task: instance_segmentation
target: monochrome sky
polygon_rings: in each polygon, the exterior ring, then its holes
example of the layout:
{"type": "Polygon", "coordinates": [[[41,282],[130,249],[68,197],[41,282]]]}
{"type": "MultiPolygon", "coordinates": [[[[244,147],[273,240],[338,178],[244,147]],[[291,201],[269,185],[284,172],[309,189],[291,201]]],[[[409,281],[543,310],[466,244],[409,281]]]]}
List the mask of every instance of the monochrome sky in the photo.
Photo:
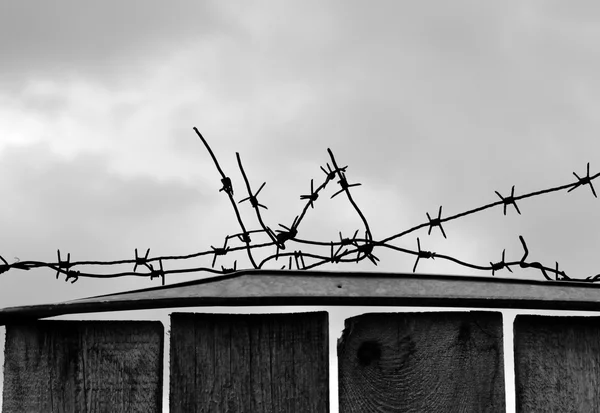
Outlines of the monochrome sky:
{"type": "MultiPolygon", "coordinates": [[[[233,183],[239,200],[245,196],[234,153],[239,151],[254,188],[267,181],[259,199],[270,208],[263,215],[269,226],[288,225],[304,206],[298,195],[309,193],[311,179],[321,183],[329,147],[348,170],[348,181],[363,183],[351,191],[371,225],[376,240],[421,223],[442,204],[447,215],[496,201],[495,190],[506,196],[514,184],[516,195],[574,181],[573,170],[581,176],[588,161],[594,174],[600,168],[599,111],[600,107],[600,5],[596,2],[524,1],[380,2],[336,1],[269,2],[107,1],[99,2],[24,0],[0,3],[0,255],[6,259],[54,261],[57,249],[74,260],[132,259],[134,248],[162,255],[188,254],[222,244],[224,236],[239,230],[211,159],[192,129],[195,125],[206,137],[233,183]]],[[[446,241],[436,229],[429,237],[426,230],[401,239],[397,245],[414,249],[418,235],[424,248],[479,264],[498,261],[504,248],[508,259],[521,258],[520,234],[527,240],[532,259],[553,266],[556,261],[572,278],[599,274],[600,208],[588,187],[568,193],[558,193],[521,201],[519,215],[511,207],[504,218],[501,207],[445,224],[446,241]]],[[[72,285],[56,279],[53,271],[10,271],[0,275],[1,307],[54,301],[158,285],[146,279],[81,280],[72,285]]],[[[358,217],[344,198],[327,199],[336,189],[333,184],[310,211],[298,233],[301,237],[329,241],[361,227],[358,217]]],[[[414,259],[397,253],[375,251],[381,262],[377,268],[370,263],[323,269],[411,272],[414,259]]],[[[439,260],[419,263],[419,271],[427,273],[489,275],[439,260]]],[[[217,265],[249,267],[245,254],[220,258],[217,265]]],[[[541,278],[540,273],[515,270],[514,275],[502,270],[497,276],[541,278]]],[[[241,209],[248,226],[256,226],[248,203],[241,209]]],[[[209,257],[192,265],[211,265],[209,257]]],[[[171,278],[170,283],[194,277],[171,278]]]]}

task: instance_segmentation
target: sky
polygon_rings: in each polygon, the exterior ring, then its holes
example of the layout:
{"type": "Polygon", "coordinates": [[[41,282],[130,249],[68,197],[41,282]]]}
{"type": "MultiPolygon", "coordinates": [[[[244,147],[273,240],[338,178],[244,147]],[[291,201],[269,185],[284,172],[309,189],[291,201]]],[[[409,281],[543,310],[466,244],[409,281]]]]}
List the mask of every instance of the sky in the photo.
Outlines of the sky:
{"type": "MultiPolygon", "coordinates": [[[[108,1],[90,3],[71,0],[0,2],[0,255],[10,262],[21,260],[55,261],[57,248],[75,260],[112,260],[132,258],[134,249],[158,255],[182,255],[222,245],[225,235],[240,231],[211,159],[192,128],[197,127],[208,141],[233,184],[238,200],[246,196],[234,153],[239,152],[254,189],[267,182],[258,199],[268,207],[263,216],[269,226],[289,225],[305,204],[298,197],[310,191],[310,179],[321,184],[329,147],[341,165],[348,165],[347,180],[363,184],[350,191],[370,223],[375,240],[422,223],[442,205],[446,216],[499,200],[493,191],[508,195],[515,184],[515,195],[573,182],[573,171],[582,176],[589,161],[592,175],[599,169],[600,89],[600,6],[597,2],[509,1],[494,3],[461,0],[452,2],[262,1],[108,1]]],[[[426,229],[399,239],[395,245],[415,249],[418,235],[423,248],[481,265],[499,261],[504,248],[508,260],[522,257],[519,234],[526,239],[532,259],[553,267],[556,261],[574,279],[600,273],[597,250],[600,240],[600,208],[588,187],[520,201],[521,216],[512,208],[490,210],[444,224],[447,240],[435,228],[428,237],[426,229]]],[[[158,281],[135,277],[106,280],[80,279],[75,285],[56,279],[54,271],[10,271],[0,275],[1,307],[58,301],[158,285],[158,281]]],[[[361,228],[360,219],[344,197],[328,198],[338,189],[331,183],[298,229],[301,238],[328,241],[361,228]]],[[[321,269],[410,272],[415,260],[400,253],[376,250],[379,266],[366,262],[321,269]]],[[[420,261],[418,272],[483,276],[491,275],[439,260],[420,261]]],[[[250,268],[245,254],[220,256],[216,266],[250,268]]],[[[495,276],[541,279],[539,272],[514,269],[514,274],[500,271],[495,276]]],[[[247,202],[239,206],[247,226],[258,228],[252,211],[247,202]]],[[[169,283],[207,276],[195,274],[167,279],[169,283]]],[[[188,264],[211,266],[211,257],[188,264]]]]}

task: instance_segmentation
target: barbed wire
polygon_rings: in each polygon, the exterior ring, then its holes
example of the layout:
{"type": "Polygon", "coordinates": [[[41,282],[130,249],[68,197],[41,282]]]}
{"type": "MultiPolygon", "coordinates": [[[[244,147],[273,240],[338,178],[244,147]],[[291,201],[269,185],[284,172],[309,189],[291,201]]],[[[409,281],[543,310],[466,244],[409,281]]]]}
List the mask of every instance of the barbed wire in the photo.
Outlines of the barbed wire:
{"type": "Polygon", "coordinates": [[[9,263],[0,255],[0,274],[13,270],[29,270],[39,268],[48,268],[56,272],[56,278],[65,275],[65,281],[77,282],[80,278],[113,278],[129,276],[159,278],[164,286],[166,275],[203,272],[211,274],[225,274],[238,271],[236,259],[233,266],[215,269],[217,259],[244,250],[253,268],[260,269],[272,261],[287,258],[287,264],[279,268],[286,269],[308,270],[328,264],[357,263],[367,259],[376,266],[380,259],[373,253],[377,249],[387,249],[416,257],[412,271],[416,272],[420,260],[434,259],[450,261],[470,269],[488,271],[493,275],[504,269],[512,273],[512,267],[531,268],[539,271],[546,280],[564,280],[588,282],[600,282],[600,274],[582,278],[570,278],[557,262],[552,268],[539,262],[527,261],[529,250],[523,236],[518,236],[524,253],[519,260],[506,261],[504,249],[498,262],[489,261],[489,265],[474,264],[449,255],[421,249],[421,239],[416,237],[416,250],[399,247],[391,242],[426,227],[428,236],[437,226],[444,238],[448,238],[442,224],[501,205],[505,216],[510,205],[521,215],[516,201],[560,191],[570,192],[580,187],[589,186],[594,197],[598,198],[593,183],[600,173],[590,175],[590,164],[587,162],[586,175],[581,177],[573,171],[576,181],[562,185],[515,196],[515,186],[512,186],[510,196],[504,196],[494,191],[501,200],[449,216],[442,216],[442,205],[434,219],[426,212],[427,221],[379,240],[374,240],[368,221],[354,199],[350,190],[362,184],[348,182],[347,173],[348,166],[340,167],[331,149],[327,149],[331,164],[319,167],[325,175],[322,183],[315,188],[313,178],[310,183],[310,193],[299,197],[306,202],[300,214],[296,215],[290,225],[278,224],[281,229],[274,230],[264,222],[260,209],[269,209],[257,199],[265,185],[264,181],[255,193],[241,161],[240,153],[236,153],[237,163],[246,187],[247,196],[236,203],[232,181],[221,167],[214,153],[203,135],[194,127],[193,129],[206,148],[220,175],[221,187],[219,191],[227,195],[242,232],[226,236],[222,247],[210,246],[209,250],[183,255],[150,257],[150,248],[142,257],[135,248],[134,258],[115,261],[71,261],[70,252],[63,261],[61,251],[57,249],[57,262],[50,262],[15,259],[14,263],[9,263]],[[329,198],[333,198],[343,193],[362,222],[364,229],[364,238],[358,238],[359,229],[350,237],[344,237],[339,231],[339,240],[321,241],[298,238],[299,227],[310,209],[314,209],[322,193],[332,181],[336,180],[340,188],[329,198]],[[163,263],[178,260],[187,260],[205,256],[213,258],[210,267],[190,267],[181,269],[164,269],[163,263]],[[248,230],[242,219],[238,206],[248,201],[255,213],[260,228],[248,230]],[[133,264],[133,270],[128,272],[106,273],[85,272],[73,269],[94,266],[112,266],[133,264]],[[320,254],[304,251],[300,248],[285,252],[291,243],[316,247],[324,251],[320,254]],[[265,248],[275,249],[275,253],[268,255],[257,264],[252,251],[265,248]],[[253,243],[250,235],[267,235],[269,242],[253,243]],[[240,241],[242,245],[235,246],[227,245],[234,240],[240,241]],[[138,272],[138,268],[144,268],[145,272],[138,272]]]}

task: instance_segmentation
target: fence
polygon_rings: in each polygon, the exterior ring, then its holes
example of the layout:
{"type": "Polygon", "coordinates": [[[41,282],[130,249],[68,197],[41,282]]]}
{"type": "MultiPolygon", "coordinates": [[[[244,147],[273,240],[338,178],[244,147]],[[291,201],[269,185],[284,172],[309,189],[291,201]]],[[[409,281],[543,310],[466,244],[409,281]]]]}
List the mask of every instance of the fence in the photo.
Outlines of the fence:
{"type": "MultiPolygon", "coordinates": [[[[600,309],[600,287],[590,283],[548,282],[468,277],[387,274],[251,271],[200,281],[73,301],[67,303],[0,310],[0,324],[6,324],[6,346],[3,412],[161,412],[162,406],[164,331],[161,322],[129,321],[57,321],[36,319],[61,314],[151,308],[227,305],[408,305],[493,308],[530,308],[572,310],[600,309]]],[[[500,311],[448,312],[436,313],[369,313],[347,319],[343,335],[338,341],[339,412],[442,412],[446,411],[505,412],[503,326],[500,311]]],[[[169,367],[171,412],[329,412],[329,382],[328,313],[322,312],[288,314],[205,314],[175,313],[171,315],[169,367]]],[[[513,323],[517,411],[598,411],[600,404],[600,323],[597,318],[520,315],[513,323]]]]}

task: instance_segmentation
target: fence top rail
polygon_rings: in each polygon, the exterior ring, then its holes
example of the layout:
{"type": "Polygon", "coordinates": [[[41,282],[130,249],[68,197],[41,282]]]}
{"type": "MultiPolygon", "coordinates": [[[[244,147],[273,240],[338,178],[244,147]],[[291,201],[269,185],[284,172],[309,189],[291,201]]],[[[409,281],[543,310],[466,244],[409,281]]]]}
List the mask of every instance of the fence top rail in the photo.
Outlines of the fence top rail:
{"type": "Polygon", "coordinates": [[[600,311],[600,285],[594,283],[561,281],[551,281],[471,276],[437,275],[405,273],[345,272],[276,270],[245,270],[225,275],[168,285],[74,300],[59,303],[12,307],[0,309],[0,326],[26,319],[36,319],[71,314],[184,307],[237,306],[308,306],[312,305],[456,307],[600,311]]]}

